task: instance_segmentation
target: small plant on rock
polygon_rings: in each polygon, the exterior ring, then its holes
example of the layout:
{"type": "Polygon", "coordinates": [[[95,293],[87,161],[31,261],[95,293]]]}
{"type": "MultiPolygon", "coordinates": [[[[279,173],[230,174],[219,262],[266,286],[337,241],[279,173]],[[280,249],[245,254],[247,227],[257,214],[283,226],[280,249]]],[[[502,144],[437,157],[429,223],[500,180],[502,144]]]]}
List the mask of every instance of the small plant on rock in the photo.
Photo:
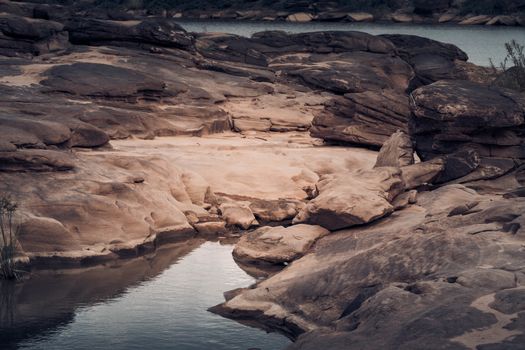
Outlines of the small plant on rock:
{"type": "Polygon", "coordinates": [[[497,67],[491,59],[491,66],[496,71],[501,70],[502,74],[498,77],[494,83],[495,85],[520,91],[525,91],[525,46],[520,44],[515,40],[513,40],[505,44],[507,55],[503,61],[497,67]]]}
{"type": "Polygon", "coordinates": [[[15,214],[18,208],[16,203],[8,196],[4,196],[0,195],[0,231],[1,235],[0,250],[0,278],[7,279],[16,279],[19,277],[18,272],[16,269],[16,263],[15,259],[17,251],[17,242],[18,226],[15,222],[15,214]]]}

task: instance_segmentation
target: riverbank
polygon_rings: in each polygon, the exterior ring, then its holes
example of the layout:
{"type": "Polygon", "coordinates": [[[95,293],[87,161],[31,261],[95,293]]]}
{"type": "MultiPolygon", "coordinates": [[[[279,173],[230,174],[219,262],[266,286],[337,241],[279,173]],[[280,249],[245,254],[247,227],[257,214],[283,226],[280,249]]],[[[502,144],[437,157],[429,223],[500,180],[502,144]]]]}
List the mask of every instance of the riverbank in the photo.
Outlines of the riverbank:
{"type": "Polygon", "coordinates": [[[248,21],[270,21],[309,22],[313,21],[326,22],[378,22],[428,24],[456,23],[464,25],[513,26],[525,26],[525,8],[522,2],[514,0],[497,1],[493,0],[440,1],[402,0],[384,2],[364,1],[289,1],[279,0],[269,1],[257,0],[248,2],[242,1],[179,1],[175,3],[167,1],[132,0],[109,2],[100,2],[89,0],[78,2],[63,1],[59,2],[48,1],[45,5],[39,4],[33,5],[25,3],[18,5],[10,4],[11,8],[16,6],[26,11],[35,8],[37,12],[47,15],[49,19],[65,16],[67,12],[103,19],[128,20],[151,15],[173,18],[248,21]]]}
{"type": "Polygon", "coordinates": [[[226,11],[209,12],[207,11],[180,12],[170,13],[166,12],[165,15],[178,19],[191,20],[204,20],[209,19],[213,20],[244,21],[281,22],[302,23],[314,22],[329,23],[395,23],[436,25],[445,24],[455,24],[465,26],[484,26],[495,27],[499,26],[510,27],[521,27],[525,26],[525,15],[521,14],[501,15],[479,14],[461,14],[456,10],[451,10],[448,12],[433,14],[430,16],[410,12],[410,8],[397,12],[377,14],[369,12],[347,12],[343,11],[314,13],[310,12],[300,12],[292,13],[284,11],[274,12],[270,10],[226,11]]]}

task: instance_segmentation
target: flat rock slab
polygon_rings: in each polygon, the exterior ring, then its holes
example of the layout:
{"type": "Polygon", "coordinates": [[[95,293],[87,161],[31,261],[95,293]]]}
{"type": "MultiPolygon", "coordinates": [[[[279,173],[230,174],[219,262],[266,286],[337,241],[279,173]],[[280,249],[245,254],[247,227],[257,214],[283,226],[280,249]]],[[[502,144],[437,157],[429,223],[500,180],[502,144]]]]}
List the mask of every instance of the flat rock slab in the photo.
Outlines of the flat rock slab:
{"type": "MultiPolygon", "coordinates": [[[[130,152],[146,156],[157,155],[169,160],[182,168],[199,174],[206,179],[216,193],[231,198],[246,198],[253,202],[258,200],[275,201],[285,198],[289,200],[302,200],[307,198],[306,188],[313,188],[319,179],[319,174],[328,174],[350,171],[354,169],[373,167],[377,153],[366,149],[340,147],[336,146],[330,147],[320,146],[317,140],[304,133],[286,132],[284,133],[255,133],[244,136],[237,133],[227,133],[205,136],[200,138],[183,136],[159,138],[154,140],[116,140],[111,142],[115,149],[126,153],[130,152]]],[[[263,221],[275,216],[262,214],[260,208],[252,206],[253,213],[263,221]]],[[[280,208],[274,208],[280,212],[280,208]]]]}
{"type": "Polygon", "coordinates": [[[317,239],[329,233],[329,231],[319,226],[301,224],[292,226],[286,228],[282,226],[274,227],[264,227],[243,235],[233,250],[233,255],[235,259],[243,262],[254,263],[262,263],[279,264],[295,260],[303,255],[307,252],[317,239]]]}
{"type": "Polygon", "coordinates": [[[111,65],[92,63],[76,63],[69,65],[62,65],[53,67],[45,73],[49,77],[41,82],[45,86],[49,87],[49,91],[69,93],[75,95],[114,98],[132,97],[140,95],[142,96],[153,93],[158,95],[163,93],[165,89],[165,83],[138,72],[128,69],[111,65]]]}

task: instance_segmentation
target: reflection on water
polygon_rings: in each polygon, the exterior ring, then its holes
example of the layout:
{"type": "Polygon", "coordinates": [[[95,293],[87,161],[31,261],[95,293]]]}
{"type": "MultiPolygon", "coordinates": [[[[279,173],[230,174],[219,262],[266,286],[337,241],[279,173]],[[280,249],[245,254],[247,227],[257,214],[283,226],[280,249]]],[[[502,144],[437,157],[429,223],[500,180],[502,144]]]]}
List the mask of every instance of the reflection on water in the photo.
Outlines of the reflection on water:
{"type": "Polygon", "coordinates": [[[320,22],[296,23],[285,22],[229,21],[194,20],[180,20],[179,22],[186,30],[196,32],[223,32],[246,36],[250,36],[254,33],[267,30],[282,30],[293,33],[334,30],[354,30],[361,31],[376,35],[381,34],[408,34],[421,36],[444,42],[455,44],[468,54],[471,62],[480,65],[489,65],[489,59],[493,58],[496,63],[501,62],[505,56],[504,43],[514,39],[525,44],[525,29],[520,27],[475,26],[449,25],[442,24],[438,25],[401,24],[393,23],[354,23],[320,22]]]}
{"type": "Polygon", "coordinates": [[[0,283],[0,325],[10,325],[14,324],[15,320],[15,310],[14,306],[15,302],[15,283],[0,283]]]}
{"type": "Polygon", "coordinates": [[[267,334],[260,330],[244,326],[206,311],[210,307],[223,301],[222,292],[252,284],[255,280],[237,267],[231,256],[232,246],[196,240],[160,250],[153,259],[146,257],[128,261],[116,266],[96,267],[78,271],[71,270],[36,272],[31,279],[17,284],[9,283],[0,284],[1,291],[0,308],[0,349],[109,349],[165,349],[188,350],[213,349],[283,349],[290,341],[279,334],[267,334]]]}

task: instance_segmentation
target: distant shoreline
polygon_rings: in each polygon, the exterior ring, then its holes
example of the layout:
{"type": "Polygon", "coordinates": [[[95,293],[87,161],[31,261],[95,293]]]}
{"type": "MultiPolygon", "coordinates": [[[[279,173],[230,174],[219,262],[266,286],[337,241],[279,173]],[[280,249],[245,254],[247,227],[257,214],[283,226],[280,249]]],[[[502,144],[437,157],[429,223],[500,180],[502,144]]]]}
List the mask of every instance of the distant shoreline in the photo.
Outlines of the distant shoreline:
{"type": "MultiPolygon", "coordinates": [[[[214,12],[216,11],[202,12],[191,11],[181,12],[172,10],[170,11],[163,11],[159,14],[166,17],[184,20],[221,20],[249,22],[255,21],[268,22],[284,22],[301,23],[314,22],[337,23],[364,23],[368,22],[381,23],[422,24],[436,25],[447,24],[453,24],[470,26],[473,25],[514,27],[521,27],[525,26],[525,15],[518,14],[510,15],[461,15],[448,12],[426,16],[410,13],[402,13],[396,12],[379,15],[375,15],[369,12],[346,12],[335,14],[313,14],[308,12],[286,13],[272,13],[264,10],[223,12],[224,11],[214,12]]],[[[131,13],[138,14],[135,10],[131,13]]]]}
{"type": "Polygon", "coordinates": [[[505,25],[470,24],[462,24],[459,22],[450,21],[446,22],[424,21],[418,22],[413,21],[411,22],[402,22],[383,19],[379,19],[371,21],[328,21],[314,20],[307,22],[293,22],[280,19],[271,20],[257,19],[244,19],[222,18],[216,18],[208,17],[210,18],[188,17],[172,17],[170,17],[182,23],[187,22],[201,22],[205,23],[214,22],[222,22],[227,23],[231,22],[250,23],[288,23],[292,24],[299,23],[324,23],[328,24],[333,23],[364,24],[369,23],[389,25],[420,25],[452,27],[467,27],[471,26],[493,28],[508,28],[517,27],[519,28],[525,26],[525,25],[515,25],[511,26],[505,25]]]}

